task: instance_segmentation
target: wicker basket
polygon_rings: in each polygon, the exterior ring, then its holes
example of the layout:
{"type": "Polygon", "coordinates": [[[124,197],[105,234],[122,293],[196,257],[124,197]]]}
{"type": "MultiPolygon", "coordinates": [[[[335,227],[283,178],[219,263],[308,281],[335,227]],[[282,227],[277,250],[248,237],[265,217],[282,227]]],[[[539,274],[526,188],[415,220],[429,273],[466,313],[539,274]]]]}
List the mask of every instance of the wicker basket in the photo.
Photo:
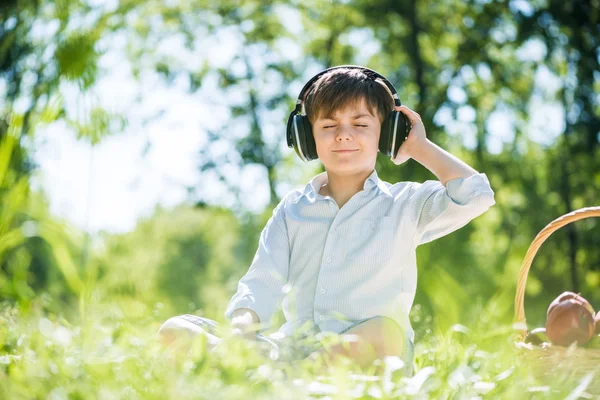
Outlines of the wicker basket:
{"type": "Polygon", "coordinates": [[[537,234],[528,250],[519,272],[515,302],[515,326],[518,330],[516,345],[520,352],[520,356],[526,359],[527,363],[538,376],[543,375],[550,378],[561,376],[563,378],[581,379],[586,375],[593,371],[595,375],[586,391],[600,394],[600,349],[595,349],[572,346],[568,348],[557,346],[550,346],[544,347],[532,345],[522,342],[527,334],[527,330],[524,307],[524,296],[528,271],[538,250],[547,238],[554,232],[564,226],[578,220],[593,217],[600,217],[600,206],[579,209],[564,215],[551,222],[537,234]]]}

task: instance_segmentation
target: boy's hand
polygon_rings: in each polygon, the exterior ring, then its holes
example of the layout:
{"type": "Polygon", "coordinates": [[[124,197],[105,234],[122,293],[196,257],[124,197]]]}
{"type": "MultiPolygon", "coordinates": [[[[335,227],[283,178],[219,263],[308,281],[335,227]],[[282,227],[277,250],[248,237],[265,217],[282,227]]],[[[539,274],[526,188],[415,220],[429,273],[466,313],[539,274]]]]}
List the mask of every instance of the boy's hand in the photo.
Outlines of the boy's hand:
{"type": "Polygon", "coordinates": [[[257,340],[257,331],[253,330],[249,330],[245,329],[242,327],[233,326],[232,329],[232,334],[235,336],[239,336],[248,340],[257,340]]]}
{"type": "Polygon", "coordinates": [[[427,140],[425,129],[424,125],[419,114],[407,107],[403,105],[394,107],[394,110],[399,111],[405,114],[410,122],[411,128],[408,137],[400,147],[396,155],[392,160],[394,164],[399,165],[405,162],[412,157],[412,152],[427,140]]]}
{"type": "Polygon", "coordinates": [[[232,334],[238,336],[251,340],[256,340],[256,336],[257,332],[256,326],[258,325],[259,319],[256,313],[252,310],[244,308],[242,308],[234,311],[232,315],[231,327],[232,329],[232,334]]]}

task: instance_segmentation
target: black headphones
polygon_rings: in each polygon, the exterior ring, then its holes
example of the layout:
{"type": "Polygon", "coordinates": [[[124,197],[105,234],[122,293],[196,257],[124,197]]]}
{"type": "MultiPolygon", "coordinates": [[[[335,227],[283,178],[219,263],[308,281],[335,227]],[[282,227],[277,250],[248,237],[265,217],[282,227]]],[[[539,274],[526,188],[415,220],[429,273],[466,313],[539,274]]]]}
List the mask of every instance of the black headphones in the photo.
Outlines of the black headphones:
{"type": "MultiPolygon", "coordinates": [[[[304,97],[315,81],[324,74],[332,70],[342,68],[354,68],[363,70],[370,79],[380,78],[390,90],[396,107],[401,105],[397,92],[393,85],[383,76],[375,71],[361,66],[349,65],[343,65],[326,69],[309,80],[302,89],[298,97],[295,110],[290,115],[288,119],[286,136],[289,149],[293,147],[298,155],[303,161],[307,162],[318,158],[316,147],[311,125],[307,116],[301,114],[304,97]]],[[[393,159],[402,143],[407,138],[411,125],[407,117],[404,113],[395,110],[391,110],[390,114],[385,118],[381,126],[379,145],[379,151],[393,159]]]]}

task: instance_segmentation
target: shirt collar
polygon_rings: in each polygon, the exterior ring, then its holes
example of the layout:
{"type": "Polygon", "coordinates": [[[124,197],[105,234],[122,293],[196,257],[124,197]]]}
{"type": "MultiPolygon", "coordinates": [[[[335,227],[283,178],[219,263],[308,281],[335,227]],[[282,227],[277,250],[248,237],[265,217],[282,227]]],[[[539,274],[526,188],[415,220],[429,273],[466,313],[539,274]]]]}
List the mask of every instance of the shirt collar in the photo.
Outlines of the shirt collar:
{"type": "MultiPolygon", "coordinates": [[[[308,197],[312,199],[318,196],[324,197],[318,193],[323,184],[328,182],[327,172],[326,171],[319,174],[312,178],[310,182],[306,186],[303,195],[308,197]]],[[[377,171],[374,169],[373,171],[365,181],[363,187],[364,190],[367,191],[375,187],[379,187],[382,192],[391,196],[388,188],[383,181],[381,181],[378,177],[377,171]]]]}

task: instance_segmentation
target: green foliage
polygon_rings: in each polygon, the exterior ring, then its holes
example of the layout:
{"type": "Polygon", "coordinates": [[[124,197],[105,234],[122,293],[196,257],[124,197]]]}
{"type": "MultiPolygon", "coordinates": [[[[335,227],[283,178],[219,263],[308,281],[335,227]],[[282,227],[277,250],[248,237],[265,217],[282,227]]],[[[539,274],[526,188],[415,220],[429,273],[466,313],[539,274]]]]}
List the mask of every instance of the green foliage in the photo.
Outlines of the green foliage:
{"type": "Polygon", "coordinates": [[[65,289],[70,289],[76,296],[82,288],[79,273],[73,261],[72,244],[77,242],[59,222],[49,217],[46,203],[36,194],[30,194],[29,178],[10,168],[12,156],[17,152],[23,117],[14,116],[7,135],[0,139],[0,153],[2,155],[0,167],[0,296],[5,299],[12,299],[26,308],[38,292],[49,289],[58,279],[48,269],[63,272],[60,280],[64,279],[68,285],[59,284],[57,296],[65,295],[65,289]]]}
{"type": "MultiPolygon", "coordinates": [[[[0,108],[0,297],[17,302],[26,310],[37,295],[49,294],[69,304],[87,289],[81,277],[86,274],[76,260],[81,244],[81,235],[57,219],[49,215],[48,206],[43,194],[30,191],[30,179],[36,167],[31,157],[36,129],[65,117],[66,113],[60,89],[60,82],[75,82],[81,91],[89,89],[96,80],[99,51],[95,43],[106,30],[107,15],[103,14],[91,30],[74,31],[72,20],[89,9],[81,2],[38,2],[25,1],[7,3],[0,8],[0,14],[3,24],[0,31],[0,80],[3,96],[0,108]]],[[[97,144],[99,138],[122,128],[124,121],[94,106],[82,117],[90,122],[71,121],[79,136],[97,144]],[[121,126],[115,125],[116,120],[121,126]]]]}
{"type": "MultiPolygon", "coordinates": [[[[0,298],[8,300],[0,316],[0,398],[276,398],[341,397],[351,388],[353,398],[456,398],[484,396],[502,398],[579,396],[587,388],[586,380],[568,374],[536,377],[526,357],[518,357],[512,341],[511,323],[517,275],[526,250],[537,233],[553,219],[576,208],[596,205],[600,181],[598,26],[597,4],[561,2],[361,1],[171,1],[121,1],[113,12],[84,2],[63,0],[52,2],[10,2],[0,7],[0,88],[4,89],[0,112],[0,298]],[[256,250],[259,235],[281,193],[276,190],[280,183],[305,184],[309,177],[299,170],[295,154],[281,154],[283,133],[277,141],[266,135],[272,127],[281,132],[293,103],[288,88],[303,83],[309,68],[361,63],[384,73],[398,88],[402,102],[422,114],[430,139],[487,175],[496,193],[497,205],[462,229],[418,249],[419,286],[411,316],[416,332],[417,376],[405,380],[390,369],[385,379],[357,378],[343,368],[328,376],[318,376],[309,364],[273,365],[244,344],[233,341],[222,351],[209,356],[201,341],[187,359],[172,361],[154,344],[154,335],[161,322],[175,314],[191,312],[219,320],[256,250]],[[50,215],[44,195],[30,190],[36,128],[63,118],[79,138],[95,143],[126,126],[126,120],[87,101],[101,71],[97,61],[110,44],[111,33],[125,34],[135,77],[148,67],[170,84],[189,77],[189,90],[199,95],[211,79],[225,95],[232,123],[207,132],[208,142],[199,153],[199,170],[222,173],[223,166],[261,165],[266,168],[272,204],[259,216],[246,215],[241,198],[235,211],[205,206],[158,209],[129,233],[92,238],[88,263],[82,234],[50,215]],[[553,102],[564,108],[564,128],[551,143],[534,142],[531,118],[538,101],[553,102]],[[228,63],[216,64],[206,43],[222,43],[224,35],[234,35],[240,46],[228,63]],[[189,63],[157,51],[161,41],[180,36],[197,63],[189,63]],[[68,117],[60,90],[62,83],[78,86],[83,116],[68,117]],[[493,122],[499,113],[510,121],[507,135],[495,149],[493,122]],[[225,143],[232,150],[224,155],[212,149],[225,143]],[[531,53],[532,44],[540,49],[541,57],[531,53]]],[[[589,219],[559,230],[542,246],[530,271],[525,299],[529,327],[543,325],[547,304],[562,290],[581,291],[597,309],[600,305],[600,238],[597,220],[589,219]]],[[[381,177],[388,181],[436,179],[432,174],[411,160],[400,168],[381,158],[376,165],[381,177]]]]}
{"type": "Polygon", "coordinates": [[[138,399],[186,398],[195,399],[218,398],[304,399],[329,397],[343,399],[386,399],[410,397],[423,398],[469,398],[485,396],[506,399],[528,397],[561,399],[579,394],[587,397],[597,393],[597,386],[583,375],[574,375],[567,368],[550,376],[536,366],[536,361],[519,354],[509,339],[512,327],[495,322],[477,329],[456,325],[436,335],[426,335],[416,345],[416,369],[414,377],[403,377],[399,370],[399,359],[391,357],[383,361],[384,372],[379,375],[373,374],[374,366],[365,371],[343,361],[324,371],[314,361],[302,360],[295,362],[271,361],[257,344],[226,336],[217,352],[206,352],[206,341],[199,337],[187,355],[173,353],[155,343],[156,322],[148,317],[129,317],[113,304],[98,302],[93,305],[93,316],[73,325],[65,312],[49,315],[36,312],[24,316],[18,309],[3,304],[0,313],[0,341],[3,345],[0,354],[0,396],[4,398],[35,398],[48,396],[80,399],[124,397],[138,399]]]}
{"type": "Polygon", "coordinates": [[[172,210],[157,209],[152,217],[139,223],[132,233],[117,235],[106,235],[103,239],[104,251],[98,255],[98,274],[97,289],[102,292],[102,298],[130,298],[147,305],[162,301],[172,312],[185,313],[200,310],[211,314],[224,312],[223,308],[231,295],[224,285],[240,273],[239,266],[241,262],[237,248],[241,239],[240,226],[236,218],[227,210],[191,208],[183,205],[172,210]]]}
{"type": "Polygon", "coordinates": [[[58,44],[55,53],[60,75],[65,79],[80,82],[83,89],[90,88],[94,82],[97,74],[97,62],[99,55],[95,49],[97,37],[95,37],[94,32],[75,32],[66,37],[63,41],[58,44]]]}
{"type": "Polygon", "coordinates": [[[89,112],[89,116],[87,121],[67,120],[67,122],[74,131],[78,139],[88,140],[92,145],[96,145],[105,137],[113,133],[123,131],[127,125],[127,120],[121,115],[107,112],[106,110],[100,107],[93,107],[89,112]]]}

